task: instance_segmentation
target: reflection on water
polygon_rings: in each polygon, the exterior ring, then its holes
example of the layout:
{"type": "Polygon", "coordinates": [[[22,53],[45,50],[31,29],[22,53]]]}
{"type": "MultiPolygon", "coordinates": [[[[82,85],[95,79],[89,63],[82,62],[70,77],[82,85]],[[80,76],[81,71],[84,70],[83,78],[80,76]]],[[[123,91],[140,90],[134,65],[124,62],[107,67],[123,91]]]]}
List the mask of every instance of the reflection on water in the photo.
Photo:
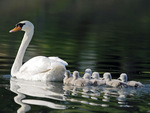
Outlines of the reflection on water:
{"type": "MultiPolygon", "coordinates": [[[[91,86],[80,88],[68,85],[64,85],[61,83],[53,82],[43,83],[45,82],[31,81],[19,80],[11,77],[10,82],[10,90],[18,95],[14,97],[14,101],[22,107],[18,108],[17,113],[24,113],[31,110],[33,105],[42,106],[46,106],[46,107],[59,110],[60,109],[69,110],[73,110],[73,108],[79,108],[88,110],[89,111],[96,111],[94,110],[96,109],[88,108],[88,106],[99,106],[98,110],[97,108],[96,110],[104,111],[105,113],[105,109],[101,110],[100,109],[104,107],[110,107],[108,108],[116,107],[116,110],[118,107],[127,108],[134,108],[136,107],[135,103],[131,103],[134,102],[136,98],[137,98],[143,95],[147,95],[150,91],[150,87],[142,88],[114,88],[106,86],[101,86],[97,87],[91,86]],[[85,109],[84,106],[84,105],[86,105],[85,109]]],[[[130,109],[128,109],[124,111],[130,111],[130,109]]],[[[143,104],[147,104],[149,103],[145,103],[143,104]]]]}
{"type": "Polygon", "coordinates": [[[23,113],[21,112],[25,111],[23,112],[28,111],[31,109],[29,105],[37,105],[46,106],[55,109],[64,109],[67,108],[63,105],[55,104],[51,102],[42,100],[34,99],[26,99],[26,95],[29,96],[34,97],[38,97],[52,99],[62,101],[64,101],[63,91],[62,88],[62,84],[60,83],[46,83],[34,81],[30,81],[20,80],[13,78],[11,78],[10,83],[10,90],[16,93],[18,95],[14,97],[14,100],[17,104],[21,105],[21,108],[18,109],[18,113],[23,113]]]}

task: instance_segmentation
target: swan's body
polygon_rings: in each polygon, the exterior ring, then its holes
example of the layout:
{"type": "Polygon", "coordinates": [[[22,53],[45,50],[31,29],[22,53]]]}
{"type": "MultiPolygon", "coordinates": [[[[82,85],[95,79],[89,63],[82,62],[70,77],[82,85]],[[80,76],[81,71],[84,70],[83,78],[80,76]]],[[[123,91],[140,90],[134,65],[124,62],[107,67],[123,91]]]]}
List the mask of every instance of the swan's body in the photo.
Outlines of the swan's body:
{"type": "Polygon", "coordinates": [[[122,82],[126,83],[128,86],[135,87],[144,87],[144,86],[141,82],[135,81],[127,81],[128,78],[126,73],[122,73],[119,78],[122,82]]]}
{"type": "Polygon", "coordinates": [[[32,38],[34,31],[34,27],[32,23],[28,21],[22,21],[18,23],[15,28],[10,31],[10,32],[14,32],[20,30],[25,31],[25,33],[19,49],[16,57],[11,70],[11,74],[12,76],[20,79],[29,80],[49,81],[63,81],[63,75],[65,71],[66,70],[65,65],[69,65],[65,61],[57,57],[52,57],[38,56],[31,59],[26,62],[27,63],[22,64],[24,55],[27,48],[32,38]]]}

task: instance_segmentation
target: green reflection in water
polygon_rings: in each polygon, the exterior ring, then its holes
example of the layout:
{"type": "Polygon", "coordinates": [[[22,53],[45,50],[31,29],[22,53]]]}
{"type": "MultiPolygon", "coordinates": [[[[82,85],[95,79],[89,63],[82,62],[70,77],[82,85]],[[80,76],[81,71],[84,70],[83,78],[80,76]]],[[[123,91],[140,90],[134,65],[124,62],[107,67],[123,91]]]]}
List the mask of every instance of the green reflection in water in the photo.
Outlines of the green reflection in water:
{"type": "MultiPolygon", "coordinates": [[[[73,66],[77,70],[82,71],[86,68],[89,67],[97,71],[103,72],[107,71],[120,73],[121,72],[130,72],[128,73],[137,72],[146,72],[149,68],[149,63],[150,59],[149,54],[149,25],[150,25],[148,13],[149,9],[145,1],[136,1],[136,5],[133,1],[105,1],[97,1],[93,2],[88,0],[88,2],[78,1],[60,1],[60,0],[56,2],[52,1],[44,1],[38,0],[32,1],[17,1],[19,0],[10,1],[6,0],[1,2],[1,11],[0,15],[7,15],[1,21],[1,37],[6,37],[8,42],[6,42],[2,39],[1,43],[8,47],[4,47],[5,51],[12,51],[12,47],[17,51],[19,44],[18,40],[21,40],[23,34],[21,33],[10,35],[6,35],[6,32],[17,22],[21,20],[26,19],[31,20],[35,25],[35,33],[34,38],[28,50],[30,50],[25,58],[28,59],[32,56],[39,55],[54,56],[58,56],[63,58],[71,64],[68,68],[73,70],[73,66]],[[11,37],[16,37],[14,43],[14,38],[8,38],[11,37]],[[8,9],[5,10],[6,4],[8,9]],[[12,18],[10,22],[10,17],[14,17],[12,18]],[[134,7],[131,6],[134,4],[134,7]],[[10,27],[3,27],[8,26],[10,27]]],[[[15,57],[16,52],[11,52],[11,56],[15,57]]],[[[5,53],[5,54],[10,56],[9,52],[5,53]]]]}

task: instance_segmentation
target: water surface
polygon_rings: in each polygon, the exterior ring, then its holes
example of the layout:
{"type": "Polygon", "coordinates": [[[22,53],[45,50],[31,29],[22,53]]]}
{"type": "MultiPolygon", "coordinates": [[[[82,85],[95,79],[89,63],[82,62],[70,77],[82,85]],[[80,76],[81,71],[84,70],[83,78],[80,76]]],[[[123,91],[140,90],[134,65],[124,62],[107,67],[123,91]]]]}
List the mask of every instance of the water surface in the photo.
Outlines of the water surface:
{"type": "Polygon", "coordinates": [[[149,87],[150,81],[149,77],[150,71],[150,48],[149,44],[150,40],[150,12],[149,1],[145,0],[125,0],[97,0],[93,1],[89,0],[66,0],[64,1],[60,0],[56,1],[50,0],[21,0],[23,1],[15,0],[12,1],[8,0],[2,0],[0,3],[0,15],[1,19],[0,24],[0,89],[0,112],[4,113],[13,112],[24,110],[24,112],[28,112],[32,113],[37,112],[107,112],[105,113],[114,112],[124,112],[144,112],[150,112],[149,87]],[[24,58],[24,62],[33,57],[38,55],[49,56],[59,56],[70,64],[66,68],[72,71],[78,70],[82,76],[86,68],[90,68],[94,71],[98,71],[102,77],[103,72],[111,72],[114,79],[115,78],[119,78],[120,73],[124,72],[128,74],[129,80],[137,80],[142,82],[146,87],[137,89],[133,88],[125,89],[119,89],[107,87],[95,87],[77,88],[64,86],[62,83],[44,83],[24,81],[13,79],[10,76],[10,70],[23,36],[23,32],[19,32],[10,34],[9,30],[13,28],[15,24],[22,20],[30,20],[35,26],[35,33],[33,39],[28,48],[24,58]]]}

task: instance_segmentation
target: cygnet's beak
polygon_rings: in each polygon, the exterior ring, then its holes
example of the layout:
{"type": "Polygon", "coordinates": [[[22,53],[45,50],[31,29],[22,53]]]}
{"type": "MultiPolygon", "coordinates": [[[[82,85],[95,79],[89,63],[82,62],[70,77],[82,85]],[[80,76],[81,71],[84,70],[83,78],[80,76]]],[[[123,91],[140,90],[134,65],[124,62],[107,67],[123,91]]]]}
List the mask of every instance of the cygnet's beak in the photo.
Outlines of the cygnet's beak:
{"type": "Polygon", "coordinates": [[[121,80],[119,76],[118,80],[121,80]]]}

